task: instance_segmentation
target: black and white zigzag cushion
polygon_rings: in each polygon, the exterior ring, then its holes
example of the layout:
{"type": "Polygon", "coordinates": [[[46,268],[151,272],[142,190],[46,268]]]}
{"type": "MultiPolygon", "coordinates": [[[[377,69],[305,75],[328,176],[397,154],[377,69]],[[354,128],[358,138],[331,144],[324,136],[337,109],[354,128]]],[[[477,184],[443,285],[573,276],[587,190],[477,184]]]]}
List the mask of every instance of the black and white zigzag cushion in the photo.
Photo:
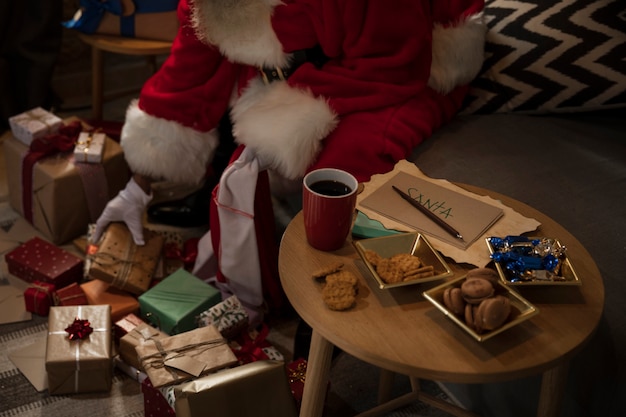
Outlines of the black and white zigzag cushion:
{"type": "Polygon", "coordinates": [[[462,113],[536,112],[569,112],[626,107],[626,0],[486,0],[485,17],[489,28],[485,50],[485,61],[481,72],[473,82],[462,113]]]}

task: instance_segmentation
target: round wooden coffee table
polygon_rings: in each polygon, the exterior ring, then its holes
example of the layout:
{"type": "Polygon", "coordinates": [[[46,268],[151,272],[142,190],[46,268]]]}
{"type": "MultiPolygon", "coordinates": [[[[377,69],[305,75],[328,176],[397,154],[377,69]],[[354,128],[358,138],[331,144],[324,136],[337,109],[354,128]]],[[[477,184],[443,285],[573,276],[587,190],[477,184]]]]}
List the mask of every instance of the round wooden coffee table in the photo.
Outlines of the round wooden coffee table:
{"type": "MultiPolygon", "coordinates": [[[[442,281],[384,290],[380,290],[349,241],[338,251],[324,253],[307,245],[301,212],[290,222],[282,238],[279,256],[279,273],[284,290],[293,307],[313,330],[305,386],[300,415],[304,417],[317,417],[322,415],[332,355],[333,344],[354,357],[390,372],[406,375],[412,378],[414,391],[403,398],[394,400],[362,415],[377,415],[416,399],[431,402],[457,415],[472,415],[465,410],[439,403],[419,390],[418,378],[455,383],[493,383],[542,374],[542,383],[537,416],[557,416],[562,398],[569,361],[590,338],[599,324],[604,304],[604,286],[599,270],[588,252],[577,239],[555,221],[531,207],[504,195],[468,185],[461,185],[470,191],[497,199],[525,216],[537,219],[542,224],[532,235],[558,238],[567,248],[568,254],[581,281],[581,286],[548,286],[519,288],[519,292],[541,310],[538,315],[484,342],[477,342],[424,298],[421,293],[442,281]],[[356,307],[342,312],[328,310],[322,301],[320,285],[311,278],[312,273],[338,259],[359,277],[359,292],[356,307]]],[[[460,277],[470,267],[453,264],[454,278],[460,277]]]]}

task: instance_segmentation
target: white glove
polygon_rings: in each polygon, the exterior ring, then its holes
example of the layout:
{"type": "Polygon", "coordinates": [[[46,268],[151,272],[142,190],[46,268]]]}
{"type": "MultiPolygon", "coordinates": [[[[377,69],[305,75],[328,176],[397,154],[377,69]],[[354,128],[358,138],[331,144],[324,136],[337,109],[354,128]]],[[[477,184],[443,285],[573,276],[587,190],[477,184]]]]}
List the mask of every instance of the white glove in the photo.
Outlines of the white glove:
{"type": "Polygon", "coordinates": [[[143,224],[142,220],[145,209],[152,198],[152,194],[146,194],[132,177],[124,189],[118,193],[118,195],[109,202],[96,222],[96,228],[92,240],[94,243],[98,242],[104,230],[110,222],[118,221],[122,221],[126,224],[132,235],[136,245],[144,245],[143,228],[143,224]]]}

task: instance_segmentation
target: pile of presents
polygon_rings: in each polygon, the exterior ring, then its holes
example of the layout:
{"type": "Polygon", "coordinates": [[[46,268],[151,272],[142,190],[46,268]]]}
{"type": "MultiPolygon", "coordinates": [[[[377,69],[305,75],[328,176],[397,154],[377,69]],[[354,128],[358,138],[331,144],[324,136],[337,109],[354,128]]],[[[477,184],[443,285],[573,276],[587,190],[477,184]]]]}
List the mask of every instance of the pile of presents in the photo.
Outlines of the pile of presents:
{"type": "Polygon", "coordinates": [[[269,328],[264,324],[251,329],[248,314],[234,294],[225,298],[217,288],[193,275],[188,259],[181,256],[194,242],[170,231],[145,230],[145,245],[136,246],[125,223],[111,223],[97,243],[89,243],[89,232],[106,202],[124,187],[129,178],[122,151],[118,143],[78,121],[65,121],[39,107],[10,119],[12,135],[4,140],[10,205],[41,234],[21,243],[4,255],[9,274],[27,283],[23,296],[26,309],[33,314],[49,317],[45,359],[48,390],[51,395],[107,391],[111,389],[114,369],[118,369],[141,384],[147,415],[201,416],[209,407],[219,415],[244,415],[247,407],[258,408],[259,403],[271,404],[272,410],[266,415],[281,416],[295,415],[302,395],[307,361],[300,358],[288,363],[280,352],[266,340],[269,328]],[[259,401],[236,401],[239,393],[253,394],[259,401]],[[60,245],[70,241],[79,249],[78,255],[60,245]]]}

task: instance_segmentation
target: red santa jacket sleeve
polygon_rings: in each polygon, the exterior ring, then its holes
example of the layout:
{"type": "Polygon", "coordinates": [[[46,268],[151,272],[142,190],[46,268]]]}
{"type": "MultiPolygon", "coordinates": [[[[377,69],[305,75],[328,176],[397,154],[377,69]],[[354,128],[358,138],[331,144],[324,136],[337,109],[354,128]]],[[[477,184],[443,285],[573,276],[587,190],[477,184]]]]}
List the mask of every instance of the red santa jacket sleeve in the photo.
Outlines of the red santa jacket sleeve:
{"type": "Polygon", "coordinates": [[[178,12],[180,26],[178,34],[174,41],[170,54],[161,67],[144,85],[138,99],[129,105],[120,141],[132,171],[154,178],[178,182],[198,182],[204,177],[208,164],[212,159],[219,140],[216,130],[219,120],[227,110],[240,66],[227,60],[218,49],[200,41],[194,32],[191,22],[192,15],[187,0],[180,0],[178,12]]]}

